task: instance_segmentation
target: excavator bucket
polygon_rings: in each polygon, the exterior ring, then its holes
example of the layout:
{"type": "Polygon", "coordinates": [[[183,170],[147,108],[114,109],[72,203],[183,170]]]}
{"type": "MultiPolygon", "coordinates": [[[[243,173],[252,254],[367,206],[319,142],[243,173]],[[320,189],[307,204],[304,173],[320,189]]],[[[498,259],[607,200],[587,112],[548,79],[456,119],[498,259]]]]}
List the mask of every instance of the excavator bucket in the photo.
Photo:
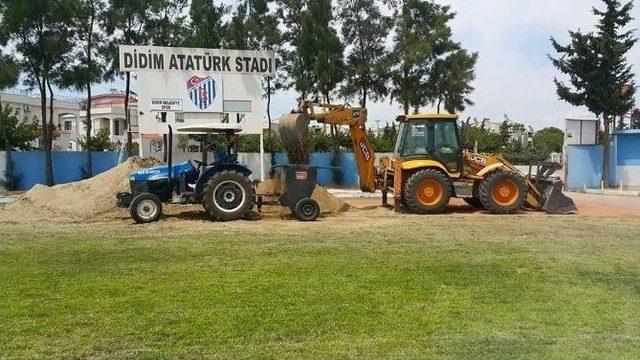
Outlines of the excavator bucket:
{"type": "Polygon", "coordinates": [[[551,214],[569,214],[577,212],[577,208],[573,200],[567,196],[562,192],[563,182],[558,178],[549,178],[545,179],[540,179],[536,181],[537,186],[541,193],[540,206],[541,210],[551,214]]]}
{"type": "Polygon", "coordinates": [[[562,180],[558,177],[552,175],[557,171],[561,169],[563,165],[556,163],[547,162],[539,165],[536,176],[531,179],[535,185],[539,194],[539,209],[551,214],[569,214],[577,212],[577,208],[573,200],[567,196],[562,192],[563,186],[562,180]]]}
{"type": "Polygon", "coordinates": [[[278,132],[283,144],[283,146],[288,156],[290,164],[307,164],[309,160],[308,128],[310,121],[309,115],[305,113],[294,113],[282,116],[278,124],[278,132]]]}

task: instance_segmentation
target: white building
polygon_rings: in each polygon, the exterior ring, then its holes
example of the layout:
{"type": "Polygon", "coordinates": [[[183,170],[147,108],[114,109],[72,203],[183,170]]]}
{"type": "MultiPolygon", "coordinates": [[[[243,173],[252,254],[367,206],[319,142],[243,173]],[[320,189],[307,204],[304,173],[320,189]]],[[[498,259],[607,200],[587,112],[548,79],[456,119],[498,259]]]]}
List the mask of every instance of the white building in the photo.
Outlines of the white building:
{"type": "MultiPolygon", "coordinates": [[[[55,127],[55,138],[52,145],[53,151],[80,151],[79,139],[85,136],[86,130],[85,124],[86,115],[85,100],[68,101],[64,100],[57,100],[54,96],[53,107],[53,123],[55,127]]],[[[96,135],[101,129],[108,129],[112,142],[122,144],[126,143],[126,133],[128,129],[124,108],[125,93],[112,92],[106,94],[102,94],[92,97],[92,135],[96,135]]],[[[25,91],[19,91],[12,93],[0,93],[0,101],[3,107],[7,106],[16,110],[18,119],[25,122],[41,124],[41,108],[40,97],[32,95],[25,91]]],[[[138,113],[136,96],[130,96],[129,107],[133,133],[137,135],[138,113]]],[[[49,114],[49,100],[47,100],[47,117],[49,114]]],[[[34,146],[38,146],[37,140],[34,146]]]]}
{"type": "MultiPolygon", "coordinates": [[[[126,143],[126,135],[129,127],[126,120],[124,105],[125,97],[125,93],[115,92],[97,95],[92,97],[92,108],[91,112],[92,122],[92,134],[95,135],[105,128],[109,131],[112,142],[122,144],[126,143]]],[[[137,97],[132,93],[129,98],[129,109],[131,124],[131,131],[137,135],[138,130],[138,114],[137,97]]],[[[79,115],[80,122],[83,124],[86,118],[86,111],[81,111],[79,115]]],[[[81,136],[86,132],[85,127],[82,125],[82,131],[81,136]]]]}
{"type": "MultiPolygon", "coordinates": [[[[77,143],[77,131],[80,126],[78,115],[80,108],[79,101],[69,101],[57,100],[53,100],[53,123],[56,129],[56,138],[53,142],[53,150],[73,150],[77,143]]],[[[4,93],[0,94],[0,101],[3,107],[10,107],[16,110],[17,114],[19,120],[29,123],[36,123],[40,125],[42,121],[41,106],[41,100],[39,96],[35,96],[25,91],[19,91],[11,93],[4,93]]],[[[49,98],[47,101],[47,116],[49,116],[50,106],[49,98]]],[[[34,146],[38,146],[37,141],[34,146]]]]}

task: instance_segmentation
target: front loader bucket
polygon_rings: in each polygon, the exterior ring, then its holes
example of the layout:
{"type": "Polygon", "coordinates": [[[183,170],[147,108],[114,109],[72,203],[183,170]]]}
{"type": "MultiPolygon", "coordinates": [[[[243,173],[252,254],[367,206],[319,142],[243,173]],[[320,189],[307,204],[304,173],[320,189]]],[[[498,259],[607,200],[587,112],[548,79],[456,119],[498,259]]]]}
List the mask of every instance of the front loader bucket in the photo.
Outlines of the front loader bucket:
{"type": "Polygon", "coordinates": [[[562,192],[563,182],[557,178],[549,178],[537,182],[541,193],[541,202],[540,200],[541,210],[551,214],[567,214],[576,213],[578,210],[573,200],[567,196],[562,192]]]}
{"type": "Polygon", "coordinates": [[[308,114],[304,113],[293,113],[291,114],[285,115],[279,120],[278,127],[278,132],[283,144],[283,146],[288,156],[290,164],[308,164],[309,158],[308,129],[310,118],[308,114]]]}

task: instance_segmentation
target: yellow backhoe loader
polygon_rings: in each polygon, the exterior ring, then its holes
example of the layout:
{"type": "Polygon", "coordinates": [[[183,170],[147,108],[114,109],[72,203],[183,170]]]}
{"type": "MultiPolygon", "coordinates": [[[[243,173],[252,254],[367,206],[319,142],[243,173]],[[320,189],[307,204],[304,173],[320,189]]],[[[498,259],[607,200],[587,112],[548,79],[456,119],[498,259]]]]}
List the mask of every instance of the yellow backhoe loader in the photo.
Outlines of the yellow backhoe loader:
{"type": "Polygon", "coordinates": [[[340,105],[316,104],[310,101],[303,101],[296,110],[280,119],[278,130],[288,154],[300,153],[300,149],[307,150],[307,130],[311,119],[323,124],[348,126],[359,174],[360,189],[365,192],[382,191],[383,204],[387,205],[387,193],[392,192],[395,208],[402,206],[415,213],[438,213],[443,211],[452,196],[462,198],[470,205],[484,208],[494,213],[513,213],[525,207],[550,213],[572,213],[577,211],[573,200],[562,194],[562,182],[551,174],[560,168],[559,164],[547,163],[539,166],[535,175],[523,174],[500,155],[476,153],[470,149],[463,149],[460,143],[460,133],[457,123],[457,116],[449,114],[422,114],[398,116],[399,128],[393,157],[383,156],[376,167],[375,152],[368,138],[366,130],[367,110],[363,108],[340,105]]]}

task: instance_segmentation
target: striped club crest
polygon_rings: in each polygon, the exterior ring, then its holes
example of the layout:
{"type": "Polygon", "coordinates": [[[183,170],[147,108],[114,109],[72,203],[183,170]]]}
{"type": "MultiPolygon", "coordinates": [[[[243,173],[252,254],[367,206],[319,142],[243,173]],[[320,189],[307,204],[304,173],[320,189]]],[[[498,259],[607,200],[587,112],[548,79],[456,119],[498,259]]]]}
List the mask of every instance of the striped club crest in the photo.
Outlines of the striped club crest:
{"type": "Polygon", "coordinates": [[[189,96],[191,100],[199,109],[203,110],[207,108],[212,103],[215,98],[216,94],[215,81],[211,76],[204,77],[192,76],[187,82],[187,89],[189,96]]]}

